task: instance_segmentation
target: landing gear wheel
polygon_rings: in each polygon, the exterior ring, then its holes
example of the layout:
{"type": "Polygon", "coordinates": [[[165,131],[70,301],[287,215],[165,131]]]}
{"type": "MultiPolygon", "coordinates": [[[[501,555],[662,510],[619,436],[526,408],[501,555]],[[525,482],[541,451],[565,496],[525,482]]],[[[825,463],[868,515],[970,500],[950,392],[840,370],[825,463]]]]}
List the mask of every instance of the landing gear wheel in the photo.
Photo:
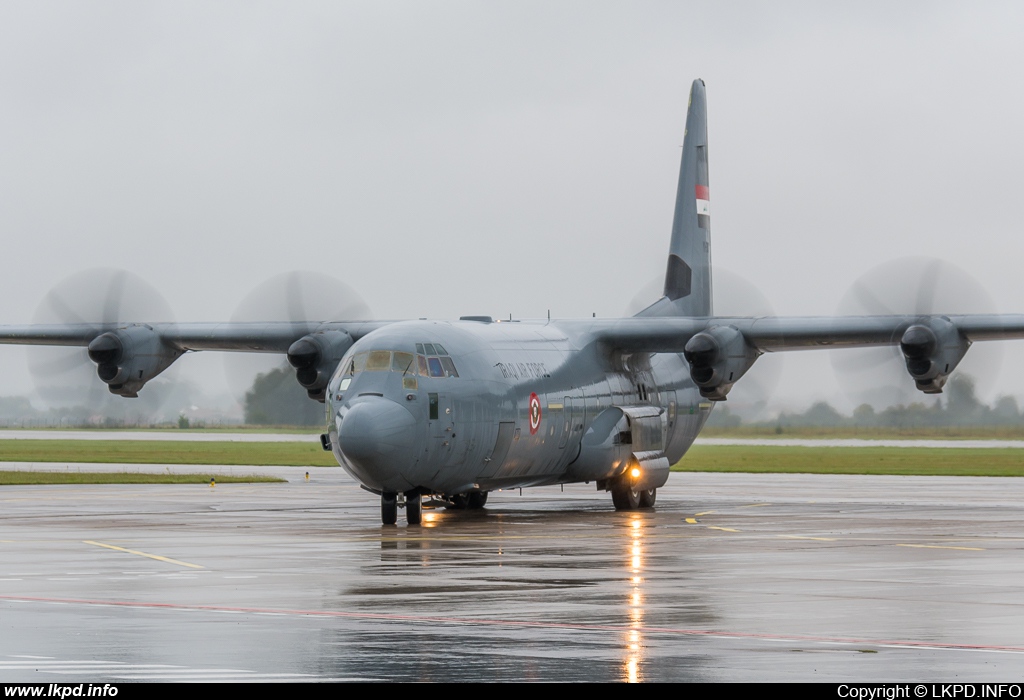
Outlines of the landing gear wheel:
{"type": "Polygon", "coordinates": [[[641,491],[634,489],[628,484],[620,484],[615,486],[611,490],[612,498],[615,509],[620,511],[633,510],[637,509],[640,505],[641,491]]]}
{"type": "Polygon", "coordinates": [[[381,516],[382,524],[387,525],[392,525],[397,523],[397,494],[393,493],[381,493],[381,516]]]}
{"type": "Polygon", "coordinates": [[[476,492],[472,492],[468,494],[468,509],[480,509],[484,507],[487,501],[488,496],[488,492],[484,491],[480,491],[476,492]]]}
{"type": "Polygon", "coordinates": [[[654,507],[656,500],[656,488],[639,491],[639,508],[650,508],[654,507]]]}
{"type": "Polygon", "coordinates": [[[463,510],[469,508],[470,498],[466,493],[453,494],[449,499],[451,504],[446,507],[450,509],[463,510]]]}
{"type": "Polygon", "coordinates": [[[414,491],[406,494],[406,511],[407,523],[410,525],[418,525],[421,523],[422,509],[422,498],[420,494],[414,491]]]}

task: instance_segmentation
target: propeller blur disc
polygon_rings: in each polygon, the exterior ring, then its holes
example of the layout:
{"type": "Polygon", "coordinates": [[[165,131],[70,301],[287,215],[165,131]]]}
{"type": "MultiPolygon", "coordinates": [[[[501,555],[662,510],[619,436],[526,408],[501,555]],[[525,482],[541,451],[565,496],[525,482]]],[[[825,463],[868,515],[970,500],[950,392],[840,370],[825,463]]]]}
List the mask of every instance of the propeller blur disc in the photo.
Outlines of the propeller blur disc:
{"type": "MultiPolygon", "coordinates": [[[[732,412],[741,412],[745,420],[759,420],[765,418],[769,400],[777,387],[782,373],[784,359],[781,353],[767,353],[759,358],[752,367],[734,386],[728,396],[727,404],[732,412]]],[[[713,310],[715,316],[750,317],[774,316],[775,312],[772,305],[765,295],[753,284],[739,275],[725,268],[715,267],[712,280],[713,290],[713,310]]],[[[663,276],[658,276],[649,281],[633,298],[623,315],[632,316],[650,305],[662,295],[664,284],[663,276]]]]}
{"type": "MultiPolygon", "coordinates": [[[[359,294],[348,285],[332,276],[317,272],[296,270],[274,276],[257,286],[242,299],[231,318],[231,322],[280,322],[369,320],[372,316],[371,311],[359,294]]],[[[276,354],[261,355],[253,353],[224,353],[226,381],[236,399],[242,404],[257,374],[288,366],[284,357],[276,354]]]]}
{"type": "MultiPolygon", "coordinates": [[[[926,257],[908,257],[885,262],[871,269],[855,281],[839,304],[837,314],[842,316],[889,315],[977,314],[994,312],[995,304],[983,285],[964,270],[944,260],[926,257]]],[[[903,356],[898,346],[831,351],[831,358],[837,381],[854,405],[869,404],[877,408],[921,402],[930,403],[933,399],[918,391],[907,371],[903,356]]],[[[1001,343],[975,343],[953,373],[965,373],[976,379],[979,395],[994,389],[1002,357],[1001,343]]]]}
{"type": "MultiPolygon", "coordinates": [[[[122,269],[110,268],[91,268],[71,275],[54,286],[41,301],[33,316],[33,322],[39,324],[85,324],[97,327],[117,325],[130,322],[174,322],[174,315],[166,300],[154,287],[137,275],[122,269]]],[[[50,347],[36,347],[29,350],[28,360],[29,370],[38,393],[49,406],[86,406],[93,408],[102,403],[125,400],[110,395],[107,386],[96,376],[96,366],[88,357],[85,348],[50,347]]],[[[166,380],[173,367],[160,377],[166,380]]]]}

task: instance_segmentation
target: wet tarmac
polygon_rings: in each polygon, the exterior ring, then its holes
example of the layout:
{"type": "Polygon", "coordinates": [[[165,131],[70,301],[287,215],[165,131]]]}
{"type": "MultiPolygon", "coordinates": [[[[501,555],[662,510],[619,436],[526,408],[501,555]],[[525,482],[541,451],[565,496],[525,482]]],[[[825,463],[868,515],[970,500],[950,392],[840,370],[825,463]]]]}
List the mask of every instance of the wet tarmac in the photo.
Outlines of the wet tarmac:
{"type": "Polygon", "coordinates": [[[288,484],[3,487],[0,496],[0,681],[260,680],[743,681],[1018,680],[1024,672],[1024,479],[712,474],[673,474],[654,511],[615,513],[607,495],[583,486],[494,493],[484,512],[427,510],[422,527],[380,527],[377,499],[359,488],[339,469],[281,468],[247,468],[289,477],[288,484]]]}

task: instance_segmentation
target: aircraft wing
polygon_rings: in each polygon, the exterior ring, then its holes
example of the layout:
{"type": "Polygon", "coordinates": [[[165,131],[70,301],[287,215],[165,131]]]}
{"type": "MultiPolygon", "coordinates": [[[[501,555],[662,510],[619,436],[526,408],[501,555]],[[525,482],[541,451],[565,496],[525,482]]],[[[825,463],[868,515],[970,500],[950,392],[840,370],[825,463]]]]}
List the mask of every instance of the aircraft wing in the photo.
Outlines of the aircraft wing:
{"type": "Polygon", "coordinates": [[[607,348],[628,352],[682,352],[691,367],[691,377],[707,398],[720,400],[762,353],[823,348],[867,347],[899,345],[906,359],[908,371],[921,390],[927,393],[938,393],[971,344],[976,341],[1024,338],[1024,315],[929,315],[918,316],[707,318],[637,317],[607,322],[594,329],[595,338],[607,348]]]}
{"type": "Polygon", "coordinates": [[[763,352],[776,352],[827,347],[856,347],[898,345],[908,328],[916,324],[923,324],[930,327],[937,321],[947,320],[967,342],[1024,338],[1024,315],[993,315],[912,316],[826,317],[769,317],[749,320],[749,325],[743,324],[739,326],[753,345],[763,352]]]}
{"type": "Polygon", "coordinates": [[[97,363],[100,379],[107,383],[112,393],[135,397],[144,384],[162,372],[185,352],[207,350],[273,353],[287,354],[290,362],[298,371],[299,380],[312,398],[321,398],[331,373],[347,349],[359,338],[389,321],[357,322],[204,323],[7,325],[0,327],[0,344],[67,346],[87,347],[90,359],[97,363]]]}

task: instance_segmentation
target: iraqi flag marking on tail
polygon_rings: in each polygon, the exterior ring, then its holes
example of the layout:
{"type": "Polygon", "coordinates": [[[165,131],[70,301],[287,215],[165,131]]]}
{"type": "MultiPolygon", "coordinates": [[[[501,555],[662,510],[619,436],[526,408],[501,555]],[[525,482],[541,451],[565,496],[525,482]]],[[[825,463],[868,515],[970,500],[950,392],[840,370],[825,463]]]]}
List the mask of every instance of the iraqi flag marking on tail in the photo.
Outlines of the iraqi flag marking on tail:
{"type": "Polygon", "coordinates": [[[702,228],[708,228],[710,221],[710,212],[709,189],[707,185],[695,185],[696,207],[698,218],[698,226],[702,228]]]}

